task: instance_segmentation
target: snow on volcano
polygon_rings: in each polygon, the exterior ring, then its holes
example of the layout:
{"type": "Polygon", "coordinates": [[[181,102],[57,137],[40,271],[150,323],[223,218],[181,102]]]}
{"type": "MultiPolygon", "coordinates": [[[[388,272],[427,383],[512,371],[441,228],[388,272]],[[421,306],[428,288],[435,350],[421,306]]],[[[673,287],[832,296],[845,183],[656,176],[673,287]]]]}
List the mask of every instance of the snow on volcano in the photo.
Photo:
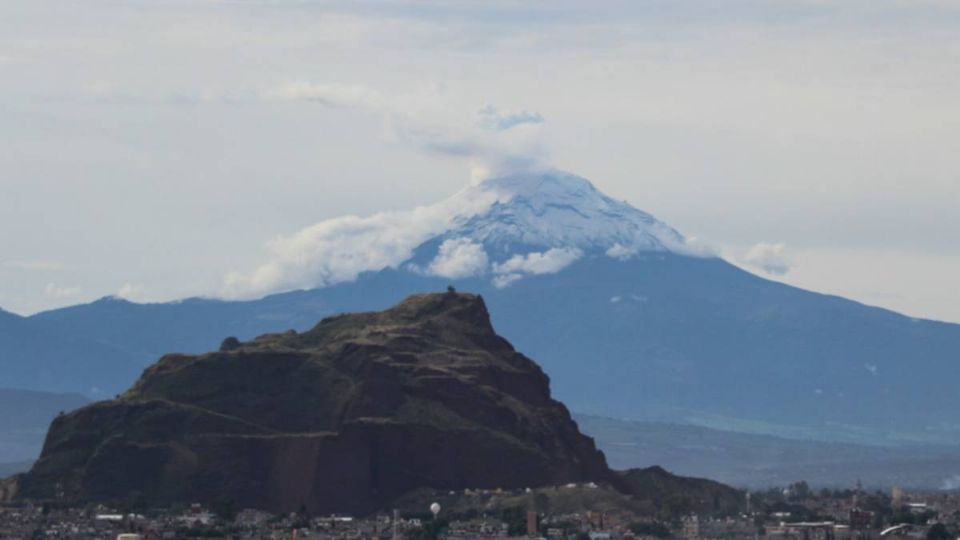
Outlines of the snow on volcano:
{"type": "Polygon", "coordinates": [[[389,268],[404,268],[413,272],[451,278],[489,275],[497,286],[506,286],[527,275],[557,272],[586,254],[600,254],[623,260],[644,252],[667,252],[695,256],[705,255],[673,228],[627,203],[607,197],[584,178],[557,170],[495,177],[470,186],[438,203],[401,212],[386,212],[367,217],[347,216],[324,221],[277,240],[268,247],[270,259],[250,274],[230,273],[224,292],[227,297],[252,297],[282,290],[318,287],[353,280],[361,273],[389,268]]]}

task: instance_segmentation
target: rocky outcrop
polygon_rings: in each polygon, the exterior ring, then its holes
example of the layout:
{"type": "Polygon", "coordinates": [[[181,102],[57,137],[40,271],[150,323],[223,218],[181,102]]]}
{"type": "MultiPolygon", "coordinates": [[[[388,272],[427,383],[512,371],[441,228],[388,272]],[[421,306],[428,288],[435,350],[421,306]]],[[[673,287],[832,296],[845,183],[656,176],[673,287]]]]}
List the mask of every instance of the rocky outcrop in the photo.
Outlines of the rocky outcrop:
{"type": "Polygon", "coordinates": [[[630,494],[639,500],[648,502],[662,514],[674,516],[685,515],[691,513],[725,515],[736,513],[745,505],[744,493],[718,482],[706,479],[676,476],[657,465],[642,469],[632,469],[619,473],[619,479],[615,483],[621,491],[630,494]]]}
{"type": "Polygon", "coordinates": [[[119,501],[137,497],[153,505],[184,501],[218,502],[228,500],[239,506],[286,511],[305,505],[310,511],[363,513],[385,506],[399,496],[419,487],[447,489],[537,486],[582,481],[617,481],[591,439],[581,434],[566,408],[550,397],[549,380],[542,370],[493,331],[485,304],[479,296],[450,293],[413,296],[387,311],[344,315],[325,319],[308,332],[265,335],[246,343],[231,341],[219,351],[198,356],[171,354],[148,368],[130,390],[113,400],[96,403],[57,418],[51,426],[41,457],[31,471],[16,480],[16,497],[76,501],[119,501]]]}

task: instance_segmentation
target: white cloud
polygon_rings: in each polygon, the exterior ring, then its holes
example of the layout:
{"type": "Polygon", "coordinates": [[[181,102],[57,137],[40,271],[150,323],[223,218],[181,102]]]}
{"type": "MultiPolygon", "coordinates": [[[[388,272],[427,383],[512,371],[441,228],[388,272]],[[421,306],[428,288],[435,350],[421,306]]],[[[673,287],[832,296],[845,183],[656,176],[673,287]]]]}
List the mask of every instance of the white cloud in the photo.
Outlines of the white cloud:
{"type": "Polygon", "coordinates": [[[365,86],[356,84],[322,83],[314,83],[303,81],[289,81],[263,92],[265,97],[274,99],[315,101],[328,106],[337,107],[355,107],[379,110],[388,108],[388,102],[380,92],[365,86]]]}
{"type": "Polygon", "coordinates": [[[123,284],[116,293],[116,296],[128,300],[139,300],[143,298],[145,290],[143,286],[138,284],[133,284],[128,282],[123,284]]]}
{"type": "MultiPolygon", "coordinates": [[[[253,297],[277,291],[320,286],[354,280],[360,273],[398,266],[411,257],[414,249],[427,240],[448,230],[464,220],[485,210],[497,200],[498,195],[490,191],[480,190],[464,190],[443,202],[402,212],[386,212],[367,217],[349,216],[327,220],[301,230],[292,236],[278,238],[269,245],[270,260],[248,275],[236,272],[227,275],[223,295],[229,298],[253,297]]],[[[473,260],[465,262],[476,264],[477,254],[470,247],[462,245],[449,245],[451,261],[441,261],[436,268],[440,271],[463,270],[456,267],[472,254],[473,260]]]]}
{"type": "Polygon", "coordinates": [[[44,289],[44,295],[50,299],[60,300],[73,298],[77,296],[81,293],[81,289],[77,287],[71,287],[59,286],[53,283],[48,283],[44,289]]]}
{"type": "Polygon", "coordinates": [[[582,252],[575,248],[553,248],[543,252],[534,252],[523,255],[515,255],[503,262],[493,264],[493,271],[496,275],[493,282],[498,287],[505,287],[520,279],[525,275],[534,275],[555,273],[570,265],[582,256],[582,252]]]}
{"type": "Polygon", "coordinates": [[[534,252],[523,255],[515,255],[502,263],[494,264],[494,272],[500,274],[516,273],[539,274],[546,274],[558,272],[581,257],[583,253],[577,248],[553,248],[544,252],[534,252]]]}
{"type": "Polygon", "coordinates": [[[441,85],[429,84],[411,90],[386,93],[366,85],[337,83],[293,81],[270,88],[261,93],[262,97],[270,99],[316,102],[328,107],[360,109],[383,117],[385,129],[384,136],[387,140],[403,144],[434,155],[462,159],[466,161],[475,183],[489,177],[529,170],[541,164],[544,152],[541,142],[541,133],[535,129],[510,129],[525,125],[541,124],[545,120],[539,113],[527,111],[502,111],[490,104],[483,106],[472,123],[462,115],[462,109],[455,103],[455,99],[441,85]]]}
{"type": "Polygon", "coordinates": [[[462,278],[481,274],[485,272],[489,264],[487,254],[482,245],[467,238],[455,238],[445,240],[440,246],[436,256],[426,269],[427,273],[438,276],[454,279],[462,278]]]}
{"type": "Polygon", "coordinates": [[[672,243],[667,244],[668,249],[676,253],[694,257],[703,257],[707,258],[720,256],[720,252],[716,247],[696,236],[684,237],[682,244],[672,243]]]}
{"type": "Polygon", "coordinates": [[[37,260],[10,260],[8,261],[3,261],[2,266],[6,268],[25,270],[48,271],[56,271],[64,269],[61,263],[55,261],[37,260]]]}
{"type": "MultiPolygon", "coordinates": [[[[696,237],[676,238],[674,233],[666,224],[657,222],[649,227],[651,231],[663,247],[674,253],[692,257],[699,257],[706,258],[719,256],[715,248],[696,237]]],[[[606,250],[605,254],[609,257],[624,261],[632,258],[649,250],[643,246],[635,245],[625,245],[617,242],[606,250]]]]}
{"type": "Polygon", "coordinates": [[[519,280],[523,278],[522,274],[513,273],[509,274],[503,274],[495,276],[492,281],[495,287],[500,288],[504,288],[519,280]]]}
{"type": "Polygon", "coordinates": [[[487,104],[478,111],[478,116],[477,123],[480,127],[491,130],[504,131],[523,124],[539,124],[544,122],[543,116],[539,113],[527,111],[501,111],[491,104],[487,104]]]}
{"type": "Polygon", "coordinates": [[[746,264],[772,275],[782,275],[788,273],[791,267],[791,262],[789,258],[785,253],[786,245],[781,242],[777,243],[761,242],[752,246],[742,260],[746,264]]]}
{"type": "Polygon", "coordinates": [[[607,256],[621,260],[626,260],[637,254],[637,250],[634,248],[630,248],[619,243],[615,243],[614,245],[607,249],[606,254],[607,256]]]}
{"type": "Polygon", "coordinates": [[[82,85],[81,88],[81,94],[87,96],[97,98],[103,98],[115,96],[118,91],[114,82],[102,80],[95,80],[82,85]]]}
{"type": "MultiPolygon", "coordinates": [[[[223,272],[255,265],[265,233],[287,232],[329,216],[411,207],[423,194],[443,192],[458,162],[468,161],[479,179],[494,173],[485,148],[502,148],[514,156],[536,156],[511,139],[534,138],[547,124],[494,131],[475,126],[477,109],[489,101],[502,109],[538,111],[550,120],[543,144],[556,166],[598,180],[600,188],[656,213],[685,232],[698,232],[742,256],[759,230],[788,245],[796,264],[786,276],[791,283],[921,315],[960,321],[955,231],[960,227],[955,169],[960,70],[944,70],[960,52],[956,0],[827,2],[807,0],[791,3],[736,0],[720,12],[704,0],[672,3],[658,11],[641,2],[609,2],[602,11],[571,0],[535,3],[499,1],[462,3],[358,3],[350,7],[322,2],[161,2],[64,4],[56,18],[42,2],[0,2],[0,101],[10,104],[0,130],[18,149],[3,160],[0,229],[22,232],[5,238],[6,253],[55,252],[90,297],[111,293],[127,278],[146,284],[156,300],[211,293],[221,287],[223,272]],[[405,115],[429,126],[471,126],[474,130],[436,129],[437,138],[476,141],[469,155],[438,160],[384,144],[376,120],[359,109],[397,100],[394,93],[435,84],[443,109],[428,121],[430,103],[399,104],[383,116],[405,115]],[[157,99],[173,95],[199,97],[190,111],[157,111],[157,99]],[[230,111],[203,97],[205,87],[224,95],[250,96],[230,111]],[[280,88],[269,100],[263,91],[287,80],[332,84],[335,88],[280,88]],[[108,91],[120,99],[91,100],[90,92],[108,91]],[[82,90],[85,99],[60,99],[82,90]]],[[[0,279],[24,285],[0,290],[3,305],[26,313],[58,305],[41,294],[50,275],[9,269],[0,279]]]]}

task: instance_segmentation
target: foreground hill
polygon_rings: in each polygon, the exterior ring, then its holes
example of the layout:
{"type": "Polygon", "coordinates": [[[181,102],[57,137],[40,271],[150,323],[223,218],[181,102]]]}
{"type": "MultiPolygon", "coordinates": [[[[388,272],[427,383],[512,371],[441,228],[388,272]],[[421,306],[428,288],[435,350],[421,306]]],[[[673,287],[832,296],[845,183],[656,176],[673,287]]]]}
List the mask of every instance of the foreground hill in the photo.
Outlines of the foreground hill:
{"type": "MultiPolygon", "coordinates": [[[[293,259],[270,262],[263,276],[280,276],[266,288],[307,288],[245,302],[192,299],[176,303],[144,305],[111,299],[35,315],[28,320],[51,335],[88,340],[128,352],[134,364],[170,351],[199,352],[213,348],[225,334],[248,339],[268,331],[309,329],[321,314],[385,308],[416,291],[436,290],[449,284],[483,294],[497,315],[499,331],[520,348],[543,361],[558,397],[578,412],[612,417],[705,425],[726,430],[756,432],[790,437],[878,444],[929,443],[960,444],[960,395],[954,388],[960,366],[960,325],[915,319],[877,308],[768,281],[692,248],[678,232],[642,211],[603,195],[584,179],[560,172],[489,180],[416,215],[450,214],[448,220],[426,232],[400,219],[362,221],[358,218],[305,230],[290,251],[293,259]],[[351,233],[350,223],[364,230],[351,233]]],[[[111,382],[118,379],[99,363],[103,357],[79,348],[59,360],[72,370],[79,363],[111,382]]],[[[30,358],[18,358],[22,382],[29,382],[30,358]]],[[[87,393],[86,379],[74,388],[87,393]]]]}
{"type": "MultiPolygon", "coordinates": [[[[66,499],[77,501],[127,500],[134,492],[152,504],[186,501],[217,502],[228,498],[240,506],[283,511],[306,505],[311,511],[364,513],[379,508],[414,489],[513,488],[593,481],[634,489],[636,484],[610,471],[591,439],[581,435],[565,407],[550,397],[548,378],[538,366],[493,332],[484,302],[478,296],[450,293],[413,296],[387,311],[330,317],[305,333],[267,334],[245,344],[228,338],[218,352],[198,356],[168,355],[149,368],[131,389],[114,400],[97,403],[54,420],[40,458],[30,472],[15,481],[18,497],[49,499],[59,488],[66,499]]],[[[736,493],[725,487],[728,499],[736,500],[736,493]]]]}

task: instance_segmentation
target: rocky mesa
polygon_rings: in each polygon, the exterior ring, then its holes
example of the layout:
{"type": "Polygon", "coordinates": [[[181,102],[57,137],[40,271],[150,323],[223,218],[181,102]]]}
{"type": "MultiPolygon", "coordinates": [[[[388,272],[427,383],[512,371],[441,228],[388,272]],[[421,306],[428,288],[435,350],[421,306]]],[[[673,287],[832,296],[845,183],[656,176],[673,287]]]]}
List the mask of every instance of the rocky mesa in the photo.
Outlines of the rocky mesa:
{"type": "Polygon", "coordinates": [[[133,387],[113,400],[96,403],[57,418],[51,426],[40,458],[31,471],[7,483],[7,497],[77,501],[120,501],[138,497],[150,504],[195,501],[214,503],[229,500],[239,506],[287,512],[304,505],[313,512],[365,513],[381,508],[414,489],[515,488],[597,480],[631,492],[636,487],[611,471],[591,439],[581,434],[565,406],[551,398],[548,378],[538,366],[495,333],[482,297],[453,292],[416,295],[385,311],[342,315],[325,319],[308,331],[265,335],[248,342],[227,339],[219,351],[201,355],[168,354],[146,370],[133,387]]]}

